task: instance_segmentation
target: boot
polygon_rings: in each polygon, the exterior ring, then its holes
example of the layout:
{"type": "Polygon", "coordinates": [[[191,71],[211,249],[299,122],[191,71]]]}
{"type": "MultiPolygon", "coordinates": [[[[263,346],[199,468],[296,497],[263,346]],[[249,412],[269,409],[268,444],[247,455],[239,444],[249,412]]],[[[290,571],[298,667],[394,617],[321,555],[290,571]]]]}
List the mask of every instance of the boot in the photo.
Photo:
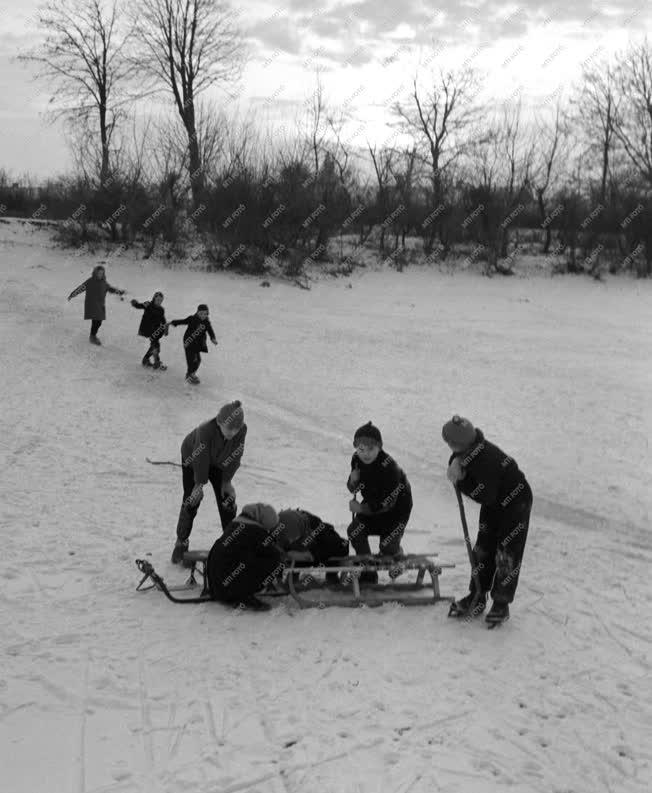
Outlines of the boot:
{"type": "Polygon", "coordinates": [[[359,583],[362,585],[373,585],[378,583],[378,573],[375,571],[365,570],[360,574],[359,579],[359,583]]]}
{"type": "Polygon", "coordinates": [[[235,607],[255,611],[269,611],[273,607],[268,603],[264,602],[255,595],[251,595],[240,600],[235,607]]]}
{"type": "Polygon", "coordinates": [[[490,610],[485,618],[486,623],[497,624],[505,621],[509,619],[509,607],[508,603],[494,600],[490,610]]]}
{"type": "Polygon", "coordinates": [[[174,564],[179,564],[183,561],[184,553],[188,550],[189,544],[189,540],[183,540],[177,539],[172,553],[171,562],[174,564]]]}
{"type": "Polygon", "coordinates": [[[475,593],[470,593],[459,600],[452,603],[449,612],[449,616],[454,617],[474,617],[484,612],[486,605],[486,593],[482,593],[471,612],[472,603],[475,597],[475,593]]]}
{"type": "Polygon", "coordinates": [[[89,337],[90,344],[91,343],[95,345],[101,346],[101,342],[96,335],[91,334],[89,337]]]}

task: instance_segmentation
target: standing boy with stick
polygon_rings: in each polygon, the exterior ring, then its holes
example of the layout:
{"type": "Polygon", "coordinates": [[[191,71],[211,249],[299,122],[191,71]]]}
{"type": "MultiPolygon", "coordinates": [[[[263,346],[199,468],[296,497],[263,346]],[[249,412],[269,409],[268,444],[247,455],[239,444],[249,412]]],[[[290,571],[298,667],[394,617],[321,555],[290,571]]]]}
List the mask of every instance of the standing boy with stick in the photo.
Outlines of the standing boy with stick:
{"type": "Polygon", "coordinates": [[[474,560],[469,595],[452,604],[450,616],[464,617],[478,614],[485,610],[487,593],[491,592],[493,604],[485,620],[490,623],[498,623],[509,619],[509,605],[514,599],[528,531],[533,495],[527,480],[515,461],[494,444],[486,440],[481,430],[475,428],[469,420],[456,415],[442,427],[442,436],[453,452],[449,460],[448,478],[463,494],[480,504],[479,529],[472,556],[474,560]],[[480,591],[476,591],[476,581],[480,583],[480,591]]]}

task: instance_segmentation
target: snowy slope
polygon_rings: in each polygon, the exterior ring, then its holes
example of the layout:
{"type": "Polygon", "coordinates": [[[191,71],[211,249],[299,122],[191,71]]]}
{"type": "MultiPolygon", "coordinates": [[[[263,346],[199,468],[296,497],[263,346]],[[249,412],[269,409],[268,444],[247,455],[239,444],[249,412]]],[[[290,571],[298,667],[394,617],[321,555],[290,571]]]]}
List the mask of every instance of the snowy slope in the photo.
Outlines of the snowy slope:
{"type": "MultiPolygon", "coordinates": [[[[99,259],[53,249],[44,230],[3,223],[0,227],[2,534],[0,609],[0,764],[4,789],[13,793],[225,793],[229,791],[344,793],[643,792],[652,789],[652,628],[647,611],[652,545],[649,486],[651,284],[618,279],[603,285],[582,279],[534,277],[502,280],[415,270],[358,274],[351,280],[322,281],[309,293],[280,283],[261,290],[255,280],[171,269],[125,257],[108,261],[108,280],[141,300],[162,289],[169,318],[184,316],[207,301],[220,344],[204,357],[197,390],[183,384],[182,329],[173,330],[162,346],[168,372],[155,375],[142,371],[143,341],[136,336],[140,312],[108,295],[102,349],[89,346],[82,299],[65,299],[99,259]],[[416,503],[405,546],[410,551],[435,550],[458,566],[441,577],[444,594],[461,594],[468,574],[455,500],[445,476],[446,450],[440,438],[440,424],[455,411],[467,415],[519,461],[532,483],[536,499],[520,589],[510,623],[495,632],[446,620],[446,606],[233,614],[216,604],[173,606],[158,593],[137,594],[134,558],[146,554],[171,584],[185,577],[168,563],[180,499],[179,469],[147,466],[144,456],[177,460],[182,435],[232,397],[242,398],[250,431],[242,468],[236,479],[239,504],[254,500],[311,509],[344,530],[348,494],[344,488],[354,428],[370,418],[382,428],[386,447],[408,471],[416,503]]],[[[216,534],[217,511],[209,498],[199,512],[192,545],[207,548],[216,534]]],[[[475,525],[478,510],[467,502],[468,519],[475,525]]]]}

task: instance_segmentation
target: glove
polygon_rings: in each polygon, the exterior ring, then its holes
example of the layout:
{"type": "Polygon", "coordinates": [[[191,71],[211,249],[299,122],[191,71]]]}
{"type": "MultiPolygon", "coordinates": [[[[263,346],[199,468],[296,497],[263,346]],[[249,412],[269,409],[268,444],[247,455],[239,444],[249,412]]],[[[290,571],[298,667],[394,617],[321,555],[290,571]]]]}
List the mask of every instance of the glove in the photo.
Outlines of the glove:
{"type": "Polygon", "coordinates": [[[349,478],[349,482],[351,486],[355,488],[360,482],[360,469],[354,468],[351,472],[349,478]]]}
{"type": "Polygon", "coordinates": [[[236,496],[236,492],[231,482],[226,482],[222,484],[221,490],[221,494],[223,498],[229,497],[235,500],[236,496]]]}
{"type": "Polygon", "coordinates": [[[349,508],[352,514],[356,515],[359,514],[370,514],[371,511],[367,504],[360,503],[354,498],[349,501],[349,508]]]}
{"type": "Polygon", "coordinates": [[[450,482],[455,485],[465,477],[466,473],[459,458],[455,456],[448,468],[447,475],[450,482]]]}
{"type": "Polygon", "coordinates": [[[133,307],[137,307],[137,305],[138,301],[135,299],[131,299],[131,301],[130,302],[133,307]]]}
{"type": "Polygon", "coordinates": [[[217,345],[218,343],[218,341],[213,339],[211,339],[211,341],[213,345],[217,345]]]}

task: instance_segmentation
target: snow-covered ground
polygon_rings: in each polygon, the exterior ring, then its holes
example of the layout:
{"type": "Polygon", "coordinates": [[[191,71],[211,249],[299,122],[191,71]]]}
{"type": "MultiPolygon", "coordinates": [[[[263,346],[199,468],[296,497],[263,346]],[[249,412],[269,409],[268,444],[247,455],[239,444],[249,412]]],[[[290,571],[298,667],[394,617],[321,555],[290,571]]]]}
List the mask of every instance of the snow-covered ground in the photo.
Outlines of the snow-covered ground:
{"type": "MultiPolygon", "coordinates": [[[[186,315],[207,301],[220,344],[204,357],[199,388],[185,386],[181,329],[172,329],[162,348],[168,372],[148,375],[139,364],[145,345],[135,334],[141,314],[109,294],[101,349],[88,345],[82,296],[67,304],[66,297],[100,259],[51,248],[46,230],[5,222],[0,227],[1,426],[2,476],[0,579],[0,777],[7,793],[434,793],[597,793],[641,793],[652,789],[652,666],[650,484],[652,282],[535,276],[506,279],[420,270],[369,272],[317,284],[310,292],[276,282],[268,289],[234,275],[187,272],[127,257],[108,260],[108,280],[142,300],[163,289],[168,319],[186,315]],[[280,607],[270,614],[233,613],[216,604],[173,606],[159,592],[137,593],[135,558],[146,554],[169,583],[181,583],[184,573],[168,564],[180,499],[179,470],[146,465],[144,456],[176,460],[184,433],[236,396],[243,400],[250,433],[242,467],[236,478],[239,505],[256,500],[311,509],[343,531],[348,518],[345,483],[355,427],[372,418],[413,484],[415,508],[404,546],[411,551],[433,550],[458,566],[441,577],[443,594],[461,594],[469,572],[454,495],[445,477],[446,452],[439,427],[454,411],[466,415],[520,462],[536,493],[532,524],[512,620],[497,631],[446,620],[447,607],[298,610],[280,607]]],[[[217,532],[217,512],[211,497],[201,507],[192,539],[193,547],[209,547],[217,532]]],[[[477,509],[467,502],[467,514],[475,529],[477,509]]]]}

